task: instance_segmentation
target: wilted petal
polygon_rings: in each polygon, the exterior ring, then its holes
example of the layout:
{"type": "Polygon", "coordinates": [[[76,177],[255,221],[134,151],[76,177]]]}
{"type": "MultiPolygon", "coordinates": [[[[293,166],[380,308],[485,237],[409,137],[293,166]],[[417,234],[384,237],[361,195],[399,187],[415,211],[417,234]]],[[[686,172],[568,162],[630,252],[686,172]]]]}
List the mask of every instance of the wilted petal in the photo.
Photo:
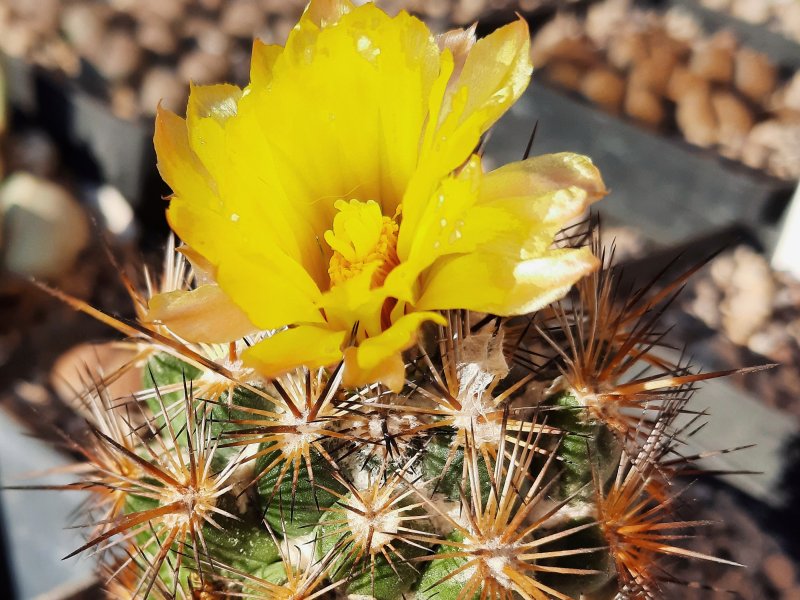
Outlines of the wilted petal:
{"type": "Polygon", "coordinates": [[[245,314],[217,285],[207,284],[190,291],[176,291],[157,294],[150,299],[145,322],[164,324],[174,333],[185,340],[198,343],[226,343],[239,339],[257,330],[245,314]]]}

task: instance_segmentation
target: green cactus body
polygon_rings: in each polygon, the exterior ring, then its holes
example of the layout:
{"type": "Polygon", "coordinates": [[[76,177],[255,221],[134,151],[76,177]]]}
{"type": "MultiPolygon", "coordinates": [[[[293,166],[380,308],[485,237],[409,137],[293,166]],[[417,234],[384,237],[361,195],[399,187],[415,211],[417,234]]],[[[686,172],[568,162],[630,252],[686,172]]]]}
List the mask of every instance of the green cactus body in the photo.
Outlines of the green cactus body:
{"type": "MultiPolygon", "coordinates": [[[[85,453],[96,469],[84,488],[96,490],[96,504],[111,515],[83,549],[109,547],[117,529],[136,550],[135,579],[124,588],[148,600],[246,597],[291,600],[350,596],[363,600],[463,600],[523,598],[609,600],[621,591],[654,598],[659,571],[649,563],[660,543],[664,554],[681,554],[672,544],[683,536],[680,523],[670,522],[667,479],[676,470],[672,450],[675,416],[681,412],[682,369],[664,374],[665,390],[646,396],[647,402],[665,402],[654,420],[650,404],[639,406],[638,389],[650,390],[662,379],[594,386],[591,368],[573,379],[611,392],[601,398],[585,398],[572,390],[545,392],[563,384],[567,360],[556,370],[519,375],[506,361],[519,347],[503,324],[476,325],[467,312],[449,312],[448,325],[426,330],[418,349],[409,351],[408,385],[401,393],[377,387],[344,388],[342,365],[315,369],[301,367],[273,379],[259,378],[243,367],[241,379],[227,379],[208,364],[205,371],[162,351],[150,355],[143,377],[147,402],[138,405],[146,423],[135,423],[105,398],[96,401],[110,416],[95,427],[97,443],[85,453]]],[[[561,324],[562,337],[569,338],[587,319],[561,324]]],[[[244,344],[231,344],[225,365],[231,365],[244,344]]],[[[597,359],[601,364],[612,345],[604,340],[597,359]]],[[[112,559],[106,570],[113,575],[120,567],[112,559]]],[[[557,343],[547,335],[534,341],[557,343]]]]}
{"type": "MultiPolygon", "coordinates": [[[[470,572],[470,567],[465,568],[470,559],[461,556],[453,557],[448,556],[441,558],[433,558],[423,574],[417,586],[416,596],[417,600],[458,600],[463,589],[465,581],[469,580],[470,572]]],[[[438,549],[436,555],[441,556],[454,552],[455,547],[447,545],[446,541],[450,541],[461,542],[465,538],[458,532],[452,532],[438,549]]],[[[481,595],[477,592],[472,598],[467,600],[477,600],[481,595]]]]}
{"type": "Polygon", "coordinates": [[[613,561],[607,550],[607,542],[599,525],[592,519],[583,518],[570,521],[568,527],[578,527],[589,524],[589,527],[550,545],[548,549],[554,551],[576,552],[576,553],[549,560],[542,560],[541,564],[550,567],[569,569],[594,571],[594,573],[580,576],[550,572],[543,573],[540,578],[543,583],[573,598],[580,598],[588,594],[595,593],[604,588],[616,575],[613,561]]]}
{"type": "MultiPolygon", "coordinates": [[[[218,527],[206,523],[202,525],[202,535],[196,538],[204,541],[204,548],[196,552],[180,545],[177,541],[173,543],[168,559],[162,566],[159,576],[166,581],[172,580],[173,565],[181,562],[186,568],[179,584],[187,588],[190,569],[200,560],[209,564],[219,562],[227,566],[246,572],[256,574],[275,564],[280,558],[278,546],[251,510],[250,514],[240,514],[235,517],[218,516],[214,519],[218,527]]],[[[125,511],[129,515],[159,507],[159,502],[151,498],[131,495],[127,499],[125,511]]],[[[164,540],[165,534],[157,531],[153,528],[147,528],[137,536],[137,544],[143,548],[157,548],[164,540]]],[[[232,495],[227,495],[220,499],[219,508],[231,514],[236,514],[236,498],[232,495]]]]}
{"type": "Polygon", "coordinates": [[[142,381],[144,390],[152,388],[156,391],[155,397],[150,398],[147,403],[155,417],[155,422],[158,427],[163,427],[167,424],[162,412],[166,411],[171,425],[176,431],[184,429],[186,421],[186,413],[182,406],[184,395],[183,382],[187,387],[191,386],[191,382],[199,378],[202,374],[201,370],[165,352],[160,352],[153,355],[148,359],[143,372],[142,381]],[[178,391],[162,392],[161,389],[178,387],[178,391]]]}
{"type": "MultiPolygon", "coordinates": [[[[422,472],[425,477],[433,482],[435,491],[442,494],[449,500],[454,502],[459,500],[462,492],[468,497],[470,493],[470,482],[464,478],[464,451],[459,446],[454,453],[451,449],[453,442],[453,435],[440,434],[433,437],[425,449],[425,453],[422,462],[422,472]]],[[[491,482],[485,460],[478,458],[479,479],[481,484],[481,496],[486,502],[491,486],[491,482]]]]}
{"type": "MultiPolygon", "coordinates": [[[[320,559],[336,547],[340,548],[338,554],[341,558],[332,564],[333,577],[344,577],[348,579],[346,590],[349,594],[373,597],[377,600],[396,600],[406,594],[418,581],[426,564],[418,558],[430,554],[430,550],[420,545],[409,545],[380,531],[381,523],[377,524],[377,529],[370,540],[363,539],[363,529],[352,522],[361,516],[348,508],[361,504],[351,493],[338,503],[343,507],[336,510],[334,506],[322,517],[317,532],[317,554],[320,559]],[[365,547],[370,542],[370,549],[365,547]]],[[[417,517],[416,530],[430,533],[430,528],[425,521],[425,513],[418,509],[401,513],[403,518],[417,517]]],[[[392,529],[403,526],[399,520],[392,529]]]]}
{"type": "Polygon", "coordinates": [[[549,419],[549,424],[560,429],[564,433],[558,453],[562,470],[560,489],[561,496],[565,498],[576,495],[580,501],[590,500],[594,492],[593,477],[604,484],[613,473],[618,463],[621,450],[620,444],[612,432],[601,422],[591,419],[589,412],[574,394],[569,392],[562,392],[548,400],[548,404],[556,408],[549,419]]]}
{"type": "MultiPolygon", "coordinates": [[[[218,527],[203,524],[203,535],[208,555],[201,561],[226,565],[230,569],[279,586],[291,583],[277,543],[315,545],[316,561],[328,555],[327,581],[345,580],[339,592],[382,600],[395,600],[413,594],[421,600],[455,600],[481,563],[480,554],[472,555],[468,548],[447,545],[464,541],[464,535],[446,521],[457,517],[465,527],[471,527],[463,514],[471,502],[479,502],[484,511],[497,502],[497,493],[526,494],[528,485],[502,490],[503,469],[495,488],[484,453],[472,451],[471,465],[465,465],[464,431],[435,430],[424,443],[412,444],[415,454],[404,468],[398,455],[384,461],[368,445],[333,467],[330,455],[325,456],[312,447],[305,453],[270,443],[251,444],[255,435],[280,425],[280,409],[255,392],[237,386],[229,403],[226,394],[210,404],[206,421],[214,471],[224,471],[229,463],[241,462],[237,469],[245,469],[245,479],[216,500],[222,514],[212,516],[218,527]],[[356,522],[359,502],[342,482],[370,481],[375,491],[394,484],[403,498],[391,505],[395,512],[394,534],[376,532],[372,548],[367,550],[356,522]],[[470,488],[476,480],[481,488],[477,497],[470,488]],[[431,517],[432,505],[439,506],[439,517],[431,517]],[[276,421],[260,420],[268,414],[277,414],[276,421]],[[412,532],[406,542],[404,529],[412,532]],[[449,576],[469,563],[469,567],[449,576]]],[[[557,408],[549,423],[564,433],[555,457],[562,470],[555,489],[562,499],[580,492],[570,503],[573,513],[591,513],[593,470],[606,479],[620,453],[604,425],[589,420],[573,394],[561,393],[546,403],[557,408]]],[[[583,528],[587,517],[574,517],[544,528],[541,535],[551,535],[554,528],[580,530],[549,545],[547,551],[565,555],[540,561],[543,566],[587,571],[581,576],[544,572],[538,576],[542,584],[573,595],[595,591],[613,579],[614,570],[598,526],[583,528]]],[[[145,378],[160,388],[201,378],[201,371],[164,353],[151,357],[145,378]]],[[[187,452],[186,417],[169,412],[171,429],[179,431],[177,452],[187,452]]],[[[159,507],[154,499],[132,496],[126,509],[128,513],[159,507]]],[[[544,449],[530,464],[532,479],[551,450],[544,449]]],[[[178,406],[183,392],[172,391],[162,395],[162,403],[178,406]]],[[[182,562],[188,569],[197,558],[186,552],[182,562]]],[[[143,532],[138,542],[145,545],[152,533],[143,532]]],[[[161,402],[150,401],[154,413],[159,414],[161,402]]],[[[508,449],[503,454],[509,459],[519,452],[508,449]]],[[[242,583],[245,592],[254,584],[242,583]]],[[[473,596],[481,597],[479,585],[473,596]]]]}
{"type": "Polygon", "coordinates": [[[347,490],[331,474],[330,465],[317,453],[311,453],[310,467],[301,461],[294,472],[294,464],[288,467],[278,451],[261,456],[256,462],[256,470],[260,473],[271,464],[276,463],[259,478],[257,486],[260,500],[266,520],[275,532],[283,532],[290,537],[301,537],[309,535],[322,517],[326,509],[330,508],[338,498],[336,494],[344,494],[347,490]],[[313,472],[314,478],[313,486],[310,478],[309,469],[313,472]]]}

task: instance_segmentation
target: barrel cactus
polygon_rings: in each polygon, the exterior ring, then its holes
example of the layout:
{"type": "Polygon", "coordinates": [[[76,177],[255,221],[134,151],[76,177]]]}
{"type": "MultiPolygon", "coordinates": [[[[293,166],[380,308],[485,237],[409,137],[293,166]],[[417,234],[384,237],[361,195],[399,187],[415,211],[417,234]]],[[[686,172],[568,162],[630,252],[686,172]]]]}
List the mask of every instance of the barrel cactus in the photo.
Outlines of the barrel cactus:
{"type": "Polygon", "coordinates": [[[660,559],[668,555],[717,560],[680,547],[693,523],[672,513],[681,474],[694,461],[676,448],[693,424],[687,406],[696,383],[710,377],[663,357],[658,317],[681,280],[666,288],[623,293],[591,223],[568,226],[606,191],[590,159],[569,153],[531,157],[484,173],[480,138],[525,89],[530,75],[528,28],[521,19],[476,42],[473,29],[433,36],[422,23],[404,13],[391,18],[370,4],[356,7],[346,0],[314,0],[282,48],[255,43],[250,86],[243,90],[229,85],[193,87],[186,120],[161,110],[155,126],[159,168],[173,190],[167,219],[184,244],[170,244],[160,281],[149,275],[141,289],[126,279],[136,318],[122,321],[61,294],[64,299],[121,331],[143,388],[131,398],[110,398],[106,385],[120,373],[93,375],[79,399],[92,435],[75,447],[84,455],[83,479],[66,488],[88,493],[92,526],[83,551],[96,553],[111,597],[309,599],[331,597],[459,600],[485,598],[657,598],[670,578],[660,559]]]}

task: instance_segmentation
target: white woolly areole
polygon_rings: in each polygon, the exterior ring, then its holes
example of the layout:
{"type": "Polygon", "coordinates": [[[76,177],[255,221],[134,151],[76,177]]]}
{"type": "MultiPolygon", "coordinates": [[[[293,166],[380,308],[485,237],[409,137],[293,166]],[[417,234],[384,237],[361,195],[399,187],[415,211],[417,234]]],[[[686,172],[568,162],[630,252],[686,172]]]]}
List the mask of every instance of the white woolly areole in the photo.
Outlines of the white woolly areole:
{"type": "MultiPolygon", "coordinates": [[[[401,524],[398,513],[390,507],[379,506],[368,507],[357,498],[353,497],[347,501],[355,510],[347,510],[347,519],[350,531],[362,547],[366,547],[369,541],[368,552],[373,553],[378,552],[384,546],[393,540],[401,524]],[[370,531],[372,536],[370,541],[370,531]]],[[[378,502],[383,503],[384,499],[379,497],[378,502]]]]}
{"type": "Polygon", "coordinates": [[[309,423],[310,410],[304,410],[298,417],[288,411],[281,415],[280,423],[289,427],[294,428],[294,432],[283,434],[285,438],[286,442],[282,449],[283,454],[287,456],[291,455],[295,452],[304,448],[320,437],[318,431],[321,426],[313,422],[309,423]]]}
{"type": "Polygon", "coordinates": [[[482,548],[490,553],[488,557],[482,559],[482,561],[487,568],[492,578],[505,587],[510,589],[513,585],[513,582],[504,571],[507,566],[513,561],[517,548],[516,544],[511,544],[503,543],[500,539],[490,540],[482,548]]]}
{"type": "MultiPolygon", "coordinates": [[[[253,369],[245,366],[241,360],[231,361],[228,357],[214,361],[220,366],[227,370],[232,376],[235,381],[249,384],[258,383],[259,379],[257,378],[253,369]]],[[[230,385],[232,379],[226,375],[210,370],[204,370],[198,381],[199,384],[230,385]]],[[[232,399],[228,397],[229,404],[232,399]]]]}
{"type": "Polygon", "coordinates": [[[163,516],[161,520],[164,525],[171,528],[188,525],[195,518],[200,518],[205,514],[211,511],[216,505],[215,490],[211,484],[196,490],[190,488],[186,489],[174,489],[159,500],[164,505],[179,503],[183,504],[183,510],[169,513],[163,516]]]}

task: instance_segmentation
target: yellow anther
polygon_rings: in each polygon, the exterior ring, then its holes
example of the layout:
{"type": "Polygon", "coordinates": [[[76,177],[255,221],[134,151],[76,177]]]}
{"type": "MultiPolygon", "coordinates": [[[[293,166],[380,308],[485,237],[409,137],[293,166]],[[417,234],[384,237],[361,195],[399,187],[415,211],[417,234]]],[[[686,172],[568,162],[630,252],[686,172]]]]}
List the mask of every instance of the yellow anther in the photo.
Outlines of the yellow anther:
{"type": "Polygon", "coordinates": [[[399,226],[393,219],[383,215],[378,204],[371,200],[365,202],[353,199],[349,201],[340,200],[334,205],[339,211],[334,218],[333,228],[325,233],[325,240],[333,251],[328,270],[332,287],[356,276],[368,268],[374,269],[371,282],[373,288],[382,285],[390,271],[399,264],[396,248],[399,226]]]}

